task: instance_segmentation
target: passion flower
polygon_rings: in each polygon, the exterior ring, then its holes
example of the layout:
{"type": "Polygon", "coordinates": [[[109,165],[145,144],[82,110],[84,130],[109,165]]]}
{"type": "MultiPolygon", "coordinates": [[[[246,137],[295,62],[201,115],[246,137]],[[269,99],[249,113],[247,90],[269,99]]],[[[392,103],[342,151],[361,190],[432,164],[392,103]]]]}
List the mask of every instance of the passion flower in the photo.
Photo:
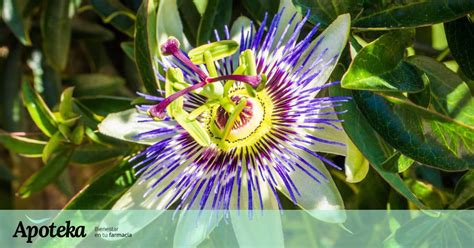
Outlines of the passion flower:
{"type": "Polygon", "coordinates": [[[322,209],[342,209],[342,201],[323,163],[338,169],[337,165],[317,152],[325,152],[341,154],[345,153],[343,134],[334,107],[349,99],[345,97],[317,97],[321,89],[339,82],[327,82],[347,41],[351,18],[347,14],[339,17],[316,39],[317,25],[303,37],[299,37],[309,15],[298,21],[295,13],[288,22],[281,22],[283,12],[279,12],[266,28],[267,16],[256,31],[253,25],[246,31],[242,28],[239,42],[233,41],[226,27],[224,41],[216,35],[216,41],[193,49],[186,53],[176,38],[170,37],[161,45],[160,72],[159,77],[165,86],[160,97],[139,93],[151,104],[139,105],[137,109],[109,115],[99,127],[102,133],[128,140],[150,145],[135,157],[138,181],[113,207],[123,209],[133,208],[166,209],[173,205],[178,209],[212,209],[216,210],[239,209],[275,209],[282,208],[279,191],[297,205],[307,210],[322,209]]]}

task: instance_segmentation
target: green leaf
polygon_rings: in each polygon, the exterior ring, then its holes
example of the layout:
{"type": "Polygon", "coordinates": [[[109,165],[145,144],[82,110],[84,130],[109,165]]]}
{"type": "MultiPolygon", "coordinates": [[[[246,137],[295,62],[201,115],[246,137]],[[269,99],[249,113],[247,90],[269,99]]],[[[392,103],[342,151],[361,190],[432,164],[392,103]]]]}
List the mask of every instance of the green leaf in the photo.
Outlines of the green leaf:
{"type": "MultiPolygon", "coordinates": [[[[157,95],[157,88],[160,88],[159,80],[155,71],[154,68],[159,68],[155,59],[160,57],[159,45],[157,39],[157,12],[158,4],[153,0],[144,0],[138,12],[136,26],[136,33],[134,47],[135,61],[136,61],[141,78],[147,92],[153,95],[157,95]]],[[[160,3],[164,1],[160,1],[160,3]]]]}
{"type": "Polygon", "coordinates": [[[90,3],[98,14],[101,16],[105,23],[109,23],[123,33],[131,37],[134,37],[135,29],[135,16],[133,12],[129,9],[124,6],[119,0],[90,0],[90,3]]]}
{"type": "Polygon", "coordinates": [[[474,128],[447,116],[419,106],[412,103],[403,97],[385,96],[366,91],[354,91],[353,95],[358,107],[372,126],[384,139],[388,143],[403,154],[421,163],[435,167],[440,169],[452,171],[463,170],[474,167],[474,128]]]}
{"type": "Polygon", "coordinates": [[[81,144],[84,138],[85,128],[83,123],[81,122],[74,128],[69,138],[72,143],[76,145],[77,145],[81,144]]]}
{"type": "Polygon", "coordinates": [[[445,205],[445,202],[439,191],[433,185],[420,181],[412,179],[407,179],[406,182],[407,184],[415,195],[427,206],[431,209],[443,209],[445,205]]]}
{"type": "Polygon", "coordinates": [[[474,115],[472,114],[474,110],[474,99],[467,84],[455,73],[442,64],[431,58],[423,56],[411,56],[407,61],[427,74],[430,82],[431,102],[432,107],[437,111],[469,126],[474,127],[474,115]]]}
{"type": "Polygon", "coordinates": [[[279,7],[279,2],[281,1],[269,0],[242,0],[241,3],[251,17],[256,20],[261,21],[263,20],[266,13],[268,13],[268,16],[271,17],[275,15],[278,11],[279,7]]]}
{"type": "MultiPolygon", "coordinates": [[[[424,209],[425,207],[410,190],[397,173],[390,172],[383,169],[381,165],[393,154],[393,151],[375,131],[371,126],[368,121],[363,115],[357,106],[353,101],[349,101],[342,106],[336,107],[336,111],[340,111],[347,110],[347,113],[338,116],[345,121],[341,123],[344,129],[352,141],[358,148],[371,165],[384,180],[391,185],[394,189],[421,209],[424,209]]],[[[352,96],[356,91],[345,90],[338,86],[330,88],[330,94],[333,96],[352,96]]]]}
{"type": "Polygon", "coordinates": [[[27,138],[23,137],[15,136],[1,130],[0,131],[0,143],[5,147],[11,151],[15,152],[28,157],[40,157],[47,142],[27,138]]]}
{"type": "Polygon", "coordinates": [[[29,197],[32,193],[40,191],[50,183],[57,179],[69,163],[70,158],[73,153],[73,149],[65,148],[53,155],[46,165],[39,170],[26,180],[20,188],[18,192],[21,198],[25,198],[29,197]]]}
{"type": "Polygon", "coordinates": [[[29,27],[28,22],[22,14],[22,10],[21,6],[24,1],[14,0],[2,0],[0,4],[2,11],[1,18],[17,38],[18,38],[22,44],[26,46],[30,46],[31,42],[29,34],[29,27]]]}
{"type": "Polygon", "coordinates": [[[414,161],[413,159],[409,158],[398,152],[396,152],[382,164],[382,168],[388,171],[390,171],[398,173],[402,172],[406,170],[413,165],[414,161]]]}
{"type": "Polygon", "coordinates": [[[386,243],[391,241],[395,243],[392,247],[432,247],[436,246],[451,247],[469,247],[472,243],[472,233],[474,230],[472,223],[474,223],[474,216],[461,211],[446,211],[437,216],[432,216],[425,214],[421,214],[415,217],[398,228],[394,234],[390,235],[384,243],[386,243]]]}
{"type": "Polygon", "coordinates": [[[22,68],[21,64],[22,54],[22,46],[18,43],[8,47],[9,51],[7,59],[0,58],[0,124],[6,131],[17,131],[22,119],[18,110],[21,104],[20,95],[19,93],[22,80],[22,68]]]}
{"type": "Polygon", "coordinates": [[[86,126],[95,129],[102,119],[101,117],[95,114],[80,102],[76,99],[75,98],[74,103],[74,104],[76,112],[80,114],[82,120],[86,126]]]}
{"type": "Polygon", "coordinates": [[[114,33],[101,25],[90,21],[79,18],[74,18],[72,21],[72,35],[73,39],[81,40],[96,41],[109,41],[114,39],[115,37],[114,33]]]}
{"type": "Polygon", "coordinates": [[[125,81],[122,77],[96,73],[90,74],[77,74],[70,78],[71,83],[76,87],[74,91],[77,96],[107,95],[113,95],[119,88],[125,84],[125,81]]]}
{"type": "Polygon", "coordinates": [[[42,160],[45,164],[48,162],[50,157],[59,150],[63,149],[64,142],[65,140],[62,133],[58,131],[51,138],[43,149],[42,160]]]}
{"type": "Polygon", "coordinates": [[[460,67],[460,68],[465,75],[472,80],[474,80],[474,64],[473,60],[474,56],[474,47],[472,43],[474,39],[474,23],[471,22],[468,17],[466,17],[450,22],[444,24],[446,36],[451,53],[456,60],[460,67]]]}
{"type": "Polygon", "coordinates": [[[472,207],[474,202],[474,170],[469,170],[468,172],[463,175],[463,176],[458,182],[455,188],[455,196],[454,200],[453,200],[448,208],[455,209],[465,206],[468,207],[472,207]]]}
{"type": "Polygon", "coordinates": [[[43,41],[43,47],[44,53],[49,63],[57,70],[62,70],[66,67],[68,56],[71,39],[71,18],[69,15],[70,0],[46,0],[45,7],[41,17],[41,30],[43,41]]]}
{"type": "Polygon", "coordinates": [[[63,120],[67,120],[71,118],[78,116],[74,113],[73,108],[73,94],[74,88],[72,87],[67,87],[63,92],[61,96],[61,100],[59,106],[59,111],[60,115],[63,120]]]}
{"type": "Polygon", "coordinates": [[[67,210],[82,209],[88,209],[101,210],[110,209],[117,200],[132,186],[136,179],[134,174],[133,165],[125,159],[123,162],[107,170],[88,184],[63,208],[67,210]]]}
{"type": "Polygon", "coordinates": [[[125,53],[131,60],[135,61],[135,53],[134,42],[130,42],[129,41],[125,42],[121,42],[120,45],[121,48],[125,53]]]}
{"type": "Polygon", "coordinates": [[[214,30],[215,29],[219,31],[222,38],[223,36],[224,25],[229,25],[231,19],[232,9],[232,0],[209,0],[206,10],[204,14],[201,19],[198,30],[197,37],[197,45],[206,44],[208,41],[213,40],[214,30]]]}
{"type": "Polygon", "coordinates": [[[28,82],[24,82],[22,85],[22,89],[23,101],[32,119],[35,123],[38,128],[46,135],[50,137],[55,133],[56,133],[57,127],[56,119],[50,109],[48,108],[43,100],[28,82]]]}
{"type": "Polygon", "coordinates": [[[93,164],[102,162],[125,155],[131,150],[127,147],[106,146],[104,145],[94,143],[85,144],[81,145],[76,148],[72,157],[71,162],[79,164],[93,164]]]}
{"type": "Polygon", "coordinates": [[[424,87],[423,81],[414,67],[403,61],[404,53],[406,47],[410,46],[414,37],[414,30],[400,30],[387,33],[361,49],[357,54],[346,73],[342,79],[342,87],[350,89],[364,90],[387,91],[416,92],[421,91],[424,87]]]}
{"type": "Polygon", "coordinates": [[[196,46],[196,39],[200,21],[201,19],[201,15],[196,7],[193,3],[193,0],[182,0],[179,9],[181,19],[183,22],[183,31],[185,35],[188,39],[192,46],[196,46]]]}
{"type": "Polygon", "coordinates": [[[324,28],[328,25],[339,15],[345,13],[350,13],[353,18],[353,27],[364,29],[374,28],[385,29],[416,27],[449,21],[463,16],[474,10],[474,2],[470,1],[440,1],[418,0],[405,1],[387,0],[374,0],[370,1],[358,0],[293,0],[293,3],[299,8],[301,13],[305,13],[310,9],[310,21],[313,23],[320,23],[324,28]]]}
{"type": "Polygon", "coordinates": [[[80,102],[94,113],[98,115],[105,116],[111,113],[123,111],[129,109],[131,106],[131,100],[130,98],[110,96],[101,96],[91,97],[85,96],[87,97],[83,97],[77,98],[80,102]]]}

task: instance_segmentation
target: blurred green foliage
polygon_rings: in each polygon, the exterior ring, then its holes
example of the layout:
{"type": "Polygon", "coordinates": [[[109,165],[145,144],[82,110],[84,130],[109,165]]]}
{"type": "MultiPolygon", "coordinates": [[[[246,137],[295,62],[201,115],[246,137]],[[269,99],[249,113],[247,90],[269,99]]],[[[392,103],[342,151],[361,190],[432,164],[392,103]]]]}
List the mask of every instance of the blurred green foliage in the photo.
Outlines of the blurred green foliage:
{"type": "MultiPolygon", "coordinates": [[[[0,208],[15,208],[18,202],[44,190],[50,184],[58,188],[69,203],[61,206],[68,209],[108,209],[136,180],[128,156],[144,147],[115,140],[97,133],[97,126],[107,114],[130,109],[137,90],[154,94],[160,85],[154,69],[160,70],[155,58],[159,56],[159,32],[187,37],[192,47],[214,39],[214,28],[221,36],[225,25],[230,26],[240,16],[247,16],[259,25],[266,12],[271,16],[278,11],[279,1],[261,0],[26,0],[1,0],[0,44],[0,208]],[[22,160],[19,156],[36,158],[32,160],[22,160]],[[67,169],[74,169],[74,176],[67,169]]],[[[470,15],[474,10],[474,1],[420,1],[292,0],[301,14],[310,9],[310,21],[325,27],[340,14],[350,12],[353,19],[352,36],[333,78],[342,81],[341,86],[332,87],[327,94],[352,96],[353,100],[340,108],[350,110],[340,117],[346,120],[343,126],[354,144],[370,164],[369,174],[359,183],[348,183],[343,172],[332,171],[346,204],[347,208],[432,208],[473,208],[474,130],[474,45],[474,25],[470,15]]],[[[332,157],[336,163],[343,163],[340,157],[332,157]]],[[[295,208],[287,201],[286,208],[295,208]]],[[[308,31],[312,25],[307,25],[304,32],[308,31]]],[[[39,206],[32,202],[29,208],[39,206]]]]}

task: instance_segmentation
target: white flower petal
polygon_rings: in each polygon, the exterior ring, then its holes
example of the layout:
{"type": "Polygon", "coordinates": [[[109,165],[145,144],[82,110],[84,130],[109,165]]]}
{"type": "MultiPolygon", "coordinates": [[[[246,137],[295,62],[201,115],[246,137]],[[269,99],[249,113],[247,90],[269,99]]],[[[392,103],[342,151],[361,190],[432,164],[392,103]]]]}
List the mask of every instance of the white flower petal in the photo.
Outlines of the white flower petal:
{"type": "MultiPolygon", "coordinates": [[[[323,85],[328,79],[337,63],[342,52],[347,42],[350,29],[350,14],[345,14],[340,16],[332,23],[331,23],[317,39],[313,41],[309,47],[301,57],[298,65],[302,64],[315,45],[319,44],[314,52],[310,56],[310,60],[315,63],[308,62],[302,71],[305,71],[310,68],[311,70],[308,75],[311,75],[320,72],[318,76],[314,79],[311,82],[307,87],[314,87],[323,85]]],[[[316,95],[317,91],[313,94],[316,95]]]]}
{"type": "Polygon", "coordinates": [[[181,212],[178,222],[174,237],[174,247],[196,247],[209,236],[209,235],[219,223],[222,217],[222,212],[212,210],[212,204],[213,200],[216,195],[214,189],[210,190],[209,196],[204,207],[202,212],[200,202],[204,193],[204,187],[199,192],[195,200],[191,203],[192,199],[196,192],[198,187],[194,187],[193,191],[189,195],[186,199],[182,209],[190,209],[181,212]]]}
{"type": "MultiPolygon", "coordinates": [[[[348,138],[340,123],[335,122],[331,124],[334,124],[338,129],[328,126],[324,126],[324,129],[304,129],[305,132],[309,134],[318,138],[332,142],[336,142],[340,143],[345,144],[348,138]]],[[[313,151],[322,152],[339,155],[346,156],[347,152],[347,146],[330,144],[314,141],[314,145],[310,145],[307,147],[313,151]]],[[[338,119],[337,115],[334,114],[330,115],[317,115],[313,118],[335,119],[338,119]]],[[[336,111],[332,108],[321,112],[333,112],[336,111]]]]}
{"type": "MultiPolygon", "coordinates": [[[[173,202],[179,199],[179,195],[171,201],[176,192],[173,187],[172,187],[162,195],[160,197],[156,197],[158,193],[176,178],[183,169],[186,164],[182,164],[167,176],[150,191],[155,181],[169,171],[165,170],[158,173],[150,180],[146,180],[141,183],[144,178],[143,176],[118,200],[112,208],[112,210],[117,210],[109,213],[103,221],[104,226],[120,226],[121,231],[125,232],[136,233],[145,227],[161,215],[166,209],[169,202],[173,202]],[[146,211],[146,214],[138,210],[155,210],[153,211],[146,211]],[[117,211],[119,210],[128,210],[126,211],[117,211]]],[[[153,170],[152,165],[143,175],[153,170]]]]}
{"type": "Polygon", "coordinates": [[[139,113],[134,109],[130,109],[125,111],[110,114],[99,124],[98,128],[101,133],[105,135],[113,137],[118,139],[147,145],[151,145],[164,139],[175,135],[175,133],[170,134],[152,138],[148,139],[139,140],[132,138],[136,135],[161,128],[170,127],[176,127],[178,124],[174,121],[161,121],[143,122],[139,122],[139,120],[144,119],[145,115],[139,113]]]}
{"type": "MultiPolygon", "coordinates": [[[[324,174],[328,181],[324,180],[319,176],[321,183],[317,182],[300,169],[297,168],[289,173],[291,179],[301,195],[295,193],[295,197],[298,205],[314,217],[327,222],[336,223],[343,223],[346,219],[346,215],[344,211],[344,204],[341,196],[329,172],[321,161],[310,154],[299,149],[292,149],[292,151],[318,169],[322,173],[324,174]]],[[[283,187],[279,190],[288,197],[290,197],[288,190],[283,187]]],[[[304,167],[311,171],[307,166],[302,166],[304,167]]],[[[314,171],[313,174],[317,174],[314,171]]]]}
{"type": "MultiPolygon", "coordinates": [[[[278,209],[278,204],[272,190],[268,187],[266,183],[260,180],[261,192],[265,211],[263,211],[258,207],[255,206],[260,204],[258,199],[257,192],[253,192],[252,198],[254,203],[254,210],[248,210],[247,204],[248,200],[247,187],[242,187],[241,198],[242,199],[241,206],[242,211],[231,210],[230,214],[232,224],[236,238],[240,247],[262,247],[266,246],[277,247],[284,247],[283,229],[278,209]],[[249,218],[249,214],[251,214],[251,218],[249,218]]],[[[232,208],[236,210],[237,195],[235,190],[232,196],[232,208]]]]}
{"type": "MultiPolygon", "coordinates": [[[[283,41],[278,48],[274,47],[272,48],[275,49],[279,49],[286,45],[287,42],[293,34],[293,32],[292,32],[298,23],[302,19],[302,15],[298,12],[291,0],[280,0],[279,8],[278,13],[282,11],[282,16],[280,20],[280,24],[278,27],[275,38],[276,37],[281,37],[289,22],[293,15],[296,14],[296,15],[292,23],[285,34],[284,38],[283,36],[283,41]]],[[[273,45],[276,46],[276,43],[273,45]]]]}

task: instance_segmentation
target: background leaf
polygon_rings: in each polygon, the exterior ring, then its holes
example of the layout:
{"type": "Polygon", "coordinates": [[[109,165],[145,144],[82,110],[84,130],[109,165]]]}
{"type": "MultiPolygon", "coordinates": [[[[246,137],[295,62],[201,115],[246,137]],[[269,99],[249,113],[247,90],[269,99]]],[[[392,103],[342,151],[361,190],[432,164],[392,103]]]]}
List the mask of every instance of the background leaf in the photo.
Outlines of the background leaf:
{"type": "Polygon", "coordinates": [[[474,172],[473,170],[469,170],[468,172],[464,174],[457,184],[455,190],[455,197],[453,201],[450,205],[449,208],[454,209],[459,208],[464,206],[470,208],[474,207],[474,172]]]}
{"type": "Polygon", "coordinates": [[[110,209],[113,205],[121,196],[124,193],[130,188],[135,181],[134,172],[132,168],[132,164],[125,160],[122,163],[109,169],[95,179],[84,188],[63,208],[67,210],[80,209],[93,209],[95,210],[110,209]]]}
{"type": "Polygon", "coordinates": [[[389,144],[405,155],[422,163],[444,170],[465,170],[474,166],[474,127],[468,126],[449,117],[418,106],[401,97],[384,96],[366,91],[353,91],[354,99],[360,109],[371,125],[384,139],[389,144]]]}
{"type": "Polygon", "coordinates": [[[353,19],[353,27],[365,29],[370,28],[382,28],[386,29],[414,27],[433,24],[452,20],[465,15],[474,9],[474,2],[470,1],[438,1],[416,0],[409,1],[383,0],[364,1],[362,0],[293,0],[293,2],[304,14],[308,9],[312,12],[310,20],[314,23],[321,23],[324,28],[339,15],[345,13],[350,13],[353,19]]]}
{"type": "Polygon", "coordinates": [[[20,197],[24,198],[29,197],[33,193],[41,190],[50,183],[52,182],[61,174],[68,164],[71,156],[74,150],[65,148],[61,150],[54,154],[47,164],[34,174],[26,180],[20,188],[18,192],[20,197]]]}
{"type": "Polygon", "coordinates": [[[22,16],[23,8],[25,1],[17,0],[2,0],[0,3],[2,11],[2,19],[5,23],[20,41],[24,46],[30,46],[31,42],[29,34],[29,27],[28,22],[24,16],[22,16]]]}
{"type": "Polygon", "coordinates": [[[449,47],[453,56],[456,60],[464,74],[473,81],[474,79],[474,64],[473,60],[474,56],[474,46],[471,45],[474,39],[474,25],[468,17],[464,17],[454,21],[445,23],[446,37],[448,41],[449,47]]]}
{"type": "Polygon", "coordinates": [[[69,79],[71,83],[76,87],[74,91],[76,96],[93,95],[112,95],[116,93],[125,83],[124,79],[118,76],[114,76],[103,74],[96,73],[92,74],[77,74],[69,79]]]}
{"type": "Polygon", "coordinates": [[[157,17],[156,17],[158,5],[154,0],[144,0],[138,12],[137,16],[136,29],[137,31],[134,44],[135,50],[135,60],[137,63],[141,78],[148,93],[156,96],[159,86],[159,80],[155,71],[158,66],[155,59],[160,57],[159,46],[156,33],[157,26],[157,17]]]}
{"type": "Polygon", "coordinates": [[[209,0],[206,10],[200,22],[197,34],[197,45],[205,44],[209,41],[214,40],[214,28],[220,33],[220,37],[224,37],[224,26],[230,24],[231,17],[232,11],[232,0],[209,0]]]}
{"type": "MultiPolygon", "coordinates": [[[[341,111],[346,110],[348,112],[338,117],[345,121],[341,123],[344,129],[352,141],[369,161],[371,165],[384,180],[388,182],[393,188],[421,209],[426,208],[416,197],[404,183],[398,174],[384,170],[381,165],[392,155],[393,151],[383,140],[371,126],[369,122],[360,111],[354,101],[349,101],[342,106],[336,107],[336,111],[341,111]]],[[[346,90],[336,86],[330,88],[330,94],[334,96],[351,96],[357,91],[346,90]]]]}
{"type": "Polygon", "coordinates": [[[120,31],[129,36],[132,37],[134,36],[135,28],[135,14],[129,9],[124,6],[120,1],[116,0],[90,0],[91,5],[92,5],[99,15],[103,18],[105,22],[109,22],[116,28],[120,31]]]}
{"type": "Polygon", "coordinates": [[[46,0],[44,9],[41,20],[41,29],[43,40],[43,48],[46,58],[53,67],[58,70],[63,70],[65,67],[67,62],[71,40],[71,17],[69,16],[70,0],[46,0]]]}

